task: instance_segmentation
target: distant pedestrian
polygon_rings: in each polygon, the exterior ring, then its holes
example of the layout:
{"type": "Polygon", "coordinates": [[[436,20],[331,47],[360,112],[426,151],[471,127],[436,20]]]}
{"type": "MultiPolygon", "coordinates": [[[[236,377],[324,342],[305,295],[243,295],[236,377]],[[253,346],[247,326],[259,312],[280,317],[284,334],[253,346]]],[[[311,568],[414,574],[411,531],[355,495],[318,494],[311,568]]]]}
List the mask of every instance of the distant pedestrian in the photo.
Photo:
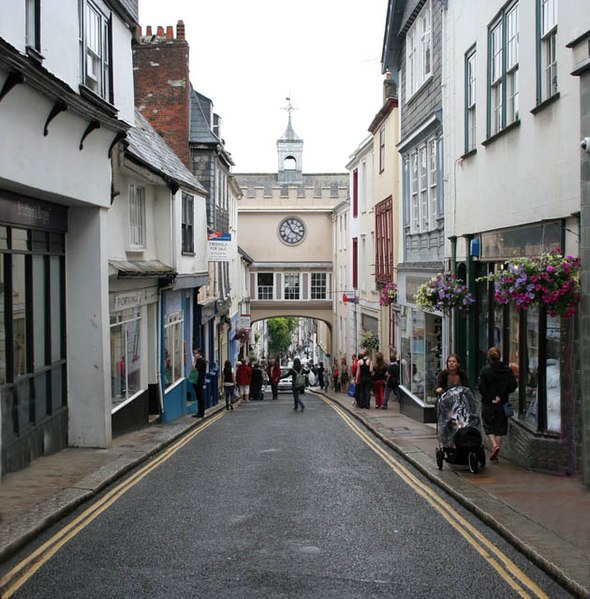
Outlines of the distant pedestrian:
{"type": "Polygon", "coordinates": [[[319,365],[317,371],[317,375],[319,383],[320,389],[324,389],[325,385],[324,376],[324,366],[323,362],[319,362],[319,365]]]}
{"type": "Polygon", "coordinates": [[[252,368],[247,364],[245,358],[244,361],[238,363],[236,374],[236,383],[238,386],[241,399],[243,402],[247,402],[249,398],[250,390],[250,385],[252,377],[252,368]]]}
{"type": "Polygon", "coordinates": [[[384,397],[385,381],[387,373],[387,366],[384,360],[383,352],[377,352],[375,356],[375,361],[373,365],[373,386],[376,408],[381,409],[384,405],[384,397]]]}
{"type": "Polygon", "coordinates": [[[204,357],[201,349],[196,348],[193,352],[193,367],[198,373],[197,382],[193,384],[197,401],[197,412],[192,416],[196,418],[203,418],[205,414],[204,389],[204,386],[207,368],[207,362],[204,357]]]}
{"type": "Polygon", "coordinates": [[[367,350],[365,353],[360,355],[357,367],[357,383],[359,390],[359,395],[357,402],[359,408],[367,409],[370,408],[370,393],[373,382],[372,376],[373,374],[373,365],[367,350]]]}
{"type": "Polygon", "coordinates": [[[332,368],[332,375],[333,387],[335,392],[338,393],[340,392],[340,372],[339,365],[337,360],[336,359],[332,368]]]}
{"type": "Polygon", "coordinates": [[[233,410],[233,400],[235,385],[235,378],[231,363],[229,360],[226,360],[224,364],[223,375],[223,382],[225,402],[226,410],[233,410]]]}
{"type": "Polygon", "coordinates": [[[400,368],[400,364],[397,358],[397,351],[395,348],[391,348],[390,353],[389,363],[387,366],[387,372],[385,382],[383,409],[388,409],[388,404],[392,392],[395,398],[399,401],[400,368]]]}
{"type": "Polygon", "coordinates": [[[478,388],[482,396],[482,417],[484,430],[492,445],[491,461],[497,461],[502,444],[502,438],[507,434],[508,422],[503,406],[509,400],[509,396],[517,387],[517,381],[511,368],[500,361],[501,351],[496,347],[491,347],[488,351],[488,364],[481,369],[478,382],[478,388]]]}
{"type": "Polygon", "coordinates": [[[305,405],[299,396],[304,393],[305,383],[305,377],[302,365],[300,359],[296,357],[293,361],[293,366],[280,378],[283,379],[290,376],[292,379],[292,388],[294,403],[293,411],[297,411],[300,406],[302,413],[305,409],[305,405]]]}
{"type": "Polygon", "coordinates": [[[250,385],[250,400],[263,400],[263,393],[262,389],[264,381],[264,375],[260,364],[256,362],[253,367],[250,385]]]}
{"type": "Polygon", "coordinates": [[[278,358],[273,358],[270,362],[267,372],[271,388],[272,398],[274,400],[278,399],[278,382],[280,378],[281,374],[281,370],[279,360],[278,358]]]}
{"type": "Polygon", "coordinates": [[[348,366],[347,364],[346,357],[342,357],[340,363],[340,390],[343,394],[348,392],[348,384],[350,379],[348,366]]]}

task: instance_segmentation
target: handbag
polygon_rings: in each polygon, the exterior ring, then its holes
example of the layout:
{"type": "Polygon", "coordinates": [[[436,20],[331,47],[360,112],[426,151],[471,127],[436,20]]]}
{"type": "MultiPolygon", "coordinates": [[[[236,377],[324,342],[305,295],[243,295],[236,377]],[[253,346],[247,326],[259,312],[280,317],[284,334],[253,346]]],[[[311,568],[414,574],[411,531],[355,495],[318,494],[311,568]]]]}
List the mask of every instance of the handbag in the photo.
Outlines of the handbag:
{"type": "Polygon", "coordinates": [[[355,397],[356,393],[356,384],[353,382],[352,381],[349,385],[347,393],[347,395],[353,398],[355,397]]]}
{"type": "Polygon", "coordinates": [[[505,416],[509,418],[513,416],[514,414],[514,409],[510,401],[508,401],[503,404],[503,408],[505,416]]]}
{"type": "Polygon", "coordinates": [[[192,369],[190,372],[188,381],[193,384],[197,384],[199,379],[199,371],[196,369],[192,369]]]}

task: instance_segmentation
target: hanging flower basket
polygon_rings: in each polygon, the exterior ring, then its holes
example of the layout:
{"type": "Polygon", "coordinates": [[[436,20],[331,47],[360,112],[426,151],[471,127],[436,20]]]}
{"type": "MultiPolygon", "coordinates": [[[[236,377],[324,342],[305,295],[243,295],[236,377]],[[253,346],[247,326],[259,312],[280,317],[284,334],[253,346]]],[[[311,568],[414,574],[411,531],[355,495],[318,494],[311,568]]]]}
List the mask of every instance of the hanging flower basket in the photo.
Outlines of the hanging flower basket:
{"type": "Polygon", "coordinates": [[[397,303],[398,294],[397,285],[392,282],[388,282],[381,291],[380,298],[380,306],[388,306],[393,303],[397,303]]]}
{"type": "Polygon", "coordinates": [[[568,318],[575,314],[577,305],[581,297],[579,277],[580,259],[569,256],[563,257],[558,249],[536,257],[516,258],[506,262],[503,270],[491,274],[481,279],[494,281],[495,289],[495,299],[498,304],[505,304],[513,302],[517,310],[527,310],[531,304],[546,308],[550,316],[562,316],[568,318]]]}
{"type": "Polygon", "coordinates": [[[454,275],[440,273],[419,287],[415,296],[416,305],[421,310],[430,312],[434,311],[441,312],[448,315],[455,309],[466,312],[475,301],[468,289],[461,280],[457,279],[454,275]]]}
{"type": "Polygon", "coordinates": [[[362,334],[360,342],[360,348],[367,350],[379,350],[379,341],[378,336],[374,333],[370,331],[366,331],[366,332],[362,334]]]}

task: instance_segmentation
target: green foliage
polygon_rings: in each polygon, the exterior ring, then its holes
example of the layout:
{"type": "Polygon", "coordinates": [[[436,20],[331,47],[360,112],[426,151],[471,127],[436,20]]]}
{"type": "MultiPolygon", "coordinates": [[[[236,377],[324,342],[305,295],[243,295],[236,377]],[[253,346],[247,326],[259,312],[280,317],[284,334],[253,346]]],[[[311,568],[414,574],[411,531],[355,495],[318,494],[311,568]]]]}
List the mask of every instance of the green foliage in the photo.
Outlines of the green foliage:
{"type": "Polygon", "coordinates": [[[267,326],[269,339],[268,340],[268,353],[273,356],[287,352],[292,342],[292,333],[296,330],[298,323],[298,319],[293,317],[276,317],[268,320],[267,326]]]}

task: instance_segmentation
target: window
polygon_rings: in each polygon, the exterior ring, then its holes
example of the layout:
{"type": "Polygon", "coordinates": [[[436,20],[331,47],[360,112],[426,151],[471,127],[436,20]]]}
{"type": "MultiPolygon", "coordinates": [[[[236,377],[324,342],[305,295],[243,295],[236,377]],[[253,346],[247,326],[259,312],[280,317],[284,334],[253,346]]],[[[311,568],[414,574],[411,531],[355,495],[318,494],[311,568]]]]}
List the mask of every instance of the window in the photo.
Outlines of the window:
{"type": "Polygon", "coordinates": [[[352,212],[353,218],[358,218],[358,183],[359,185],[358,176],[358,169],[353,169],[352,193],[352,212]]]}
{"type": "Polygon", "coordinates": [[[145,198],[145,191],[143,187],[131,185],[129,195],[129,222],[130,244],[131,248],[140,249],[145,248],[146,234],[146,221],[145,198]]]}
{"type": "Polygon", "coordinates": [[[519,40],[518,3],[514,3],[502,12],[499,18],[489,27],[489,97],[488,136],[492,136],[519,119],[519,40]]]}
{"type": "Polygon", "coordinates": [[[83,12],[81,16],[80,39],[82,62],[82,80],[84,85],[106,101],[112,102],[110,62],[110,33],[111,29],[110,12],[102,2],[91,2],[87,0],[83,4],[83,12]]]}
{"type": "Polygon", "coordinates": [[[409,157],[409,170],[408,189],[403,190],[407,197],[406,207],[410,212],[409,222],[411,233],[418,233],[436,229],[437,224],[438,204],[438,139],[434,137],[427,140],[410,152],[409,157]]]}
{"type": "Polygon", "coordinates": [[[311,299],[327,299],[327,273],[311,273],[311,299]]]}
{"type": "Polygon", "coordinates": [[[376,257],[375,255],[376,267],[375,277],[377,283],[383,285],[393,280],[393,242],[392,227],[393,223],[392,202],[392,198],[390,197],[376,205],[375,213],[376,249],[376,257]]]}
{"type": "Polygon", "coordinates": [[[352,240],[352,286],[355,290],[358,288],[358,238],[354,237],[352,240]]]}
{"type": "Polygon", "coordinates": [[[300,300],[300,278],[299,273],[285,273],[284,277],[285,281],[285,292],[284,296],[286,300],[300,300]]]}
{"type": "Polygon", "coordinates": [[[465,153],[469,152],[475,148],[476,142],[476,51],[473,49],[467,53],[465,60],[465,153]]]}
{"type": "Polygon", "coordinates": [[[380,128],[379,141],[379,172],[383,172],[385,168],[385,127],[380,128]]]}
{"type": "Polygon", "coordinates": [[[537,102],[541,103],[556,94],[558,90],[557,79],[556,45],[557,29],[557,8],[558,0],[538,0],[538,15],[539,19],[538,28],[539,33],[538,46],[538,50],[539,58],[538,62],[537,87],[537,102]]]}
{"type": "Polygon", "coordinates": [[[26,22],[25,26],[26,32],[26,46],[40,52],[40,0],[26,0],[25,11],[25,18],[26,22]]]}
{"type": "Polygon", "coordinates": [[[182,253],[194,253],[194,198],[191,194],[182,193],[182,253]]]}
{"type": "Polygon", "coordinates": [[[274,286],[273,273],[257,273],[257,299],[262,300],[273,300],[273,292],[274,286]]]}
{"type": "Polygon", "coordinates": [[[141,320],[140,309],[134,308],[116,313],[111,316],[111,394],[113,407],[127,400],[141,389],[141,346],[140,342],[141,320]]]}
{"type": "Polygon", "coordinates": [[[408,100],[426,81],[432,74],[432,49],[431,26],[431,1],[427,0],[426,4],[408,31],[406,38],[406,100],[408,100]]]}
{"type": "Polygon", "coordinates": [[[183,351],[184,341],[184,316],[182,311],[178,311],[167,315],[164,328],[164,373],[165,387],[169,387],[177,382],[183,377],[184,369],[184,355],[183,351]]]}

